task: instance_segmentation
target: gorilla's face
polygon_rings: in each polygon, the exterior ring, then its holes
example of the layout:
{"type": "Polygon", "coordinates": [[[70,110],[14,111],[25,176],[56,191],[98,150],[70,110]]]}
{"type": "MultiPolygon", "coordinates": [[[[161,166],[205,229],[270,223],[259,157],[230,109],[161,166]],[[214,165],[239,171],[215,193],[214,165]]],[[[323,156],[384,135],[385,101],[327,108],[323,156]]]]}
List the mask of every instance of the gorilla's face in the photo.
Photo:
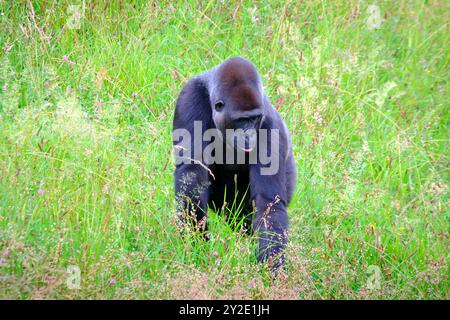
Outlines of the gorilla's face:
{"type": "Polygon", "coordinates": [[[261,126],[264,119],[263,106],[263,95],[258,74],[252,65],[247,63],[244,64],[240,61],[235,61],[224,66],[218,72],[218,82],[220,85],[216,86],[214,91],[211,95],[211,104],[213,121],[224,137],[230,138],[231,131],[234,137],[230,139],[226,139],[227,144],[233,148],[239,149],[248,153],[253,151],[257,144],[257,131],[261,126]]]}
{"type": "Polygon", "coordinates": [[[221,132],[223,137],[227,137],[227,144],[231,147],[236,148],[248,153],[252,151],[257,144],[257,131],[261,126],[263,119],[263,115],[262,96],[260,99],[258,91],[246,86],[242,86],[221,94],[216,97],[211,103],[213,120],[216,126],[221,132]],[[229,136],[232,132],[233,137],[229,136]]]}

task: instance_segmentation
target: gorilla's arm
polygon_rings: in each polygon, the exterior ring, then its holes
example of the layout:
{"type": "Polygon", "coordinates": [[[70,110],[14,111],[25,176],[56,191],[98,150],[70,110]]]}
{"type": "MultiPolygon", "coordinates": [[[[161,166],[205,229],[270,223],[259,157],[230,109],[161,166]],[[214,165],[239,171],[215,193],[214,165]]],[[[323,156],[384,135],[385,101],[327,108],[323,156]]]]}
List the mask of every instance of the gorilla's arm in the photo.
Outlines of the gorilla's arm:
{"type": "MultiPolygon", "coordinates": [[[[187,83],[183,89],[177,101],[173,125],[173,129],[187,129],[191,136],[189,153],[191,159],[186,159],[182,164],[177,164],[174,175],[175,189],[175,194],[177,205],[177,211],[182,226],[188,221],[195,224],[200,231],[206,231],[206,218],[210,179],[208,171],[205,167],[194,160],[194,121],[201,121],[204,130],[212,127],[213,123],[210,110],[209,94],[203,82],[200,79],[196,78],[187,83]]],[[[179,141],[173,141],[175,147],[179,141]]]]}
{"type": "Polygon", "coordinates": [[[250,166],[250,182],[251,196],[255,209],[255,214],[253,224],[253,229],[259,236],[259,250],[258,261],[268,261],[272,266],[272,270],[277,270],[284,262],[283,250],[286,244],[288,235],[288,222],[287,207],[289,199],[287,192],[286,184],[288,177],[286,175],[286,155],[289,149],[287,137],[281,118],[273,114],[267,117],[263,129],[278,129],[280,133],[279,142],[278,146],[272,145],[270,139],[268,139],[269,144],[268,148],[270,153],[274,152],[278,156],[279,166],[278,171],[273,175],[264,175],[260,173],[263,166],[258,160],[258,163],[250,166]]]}

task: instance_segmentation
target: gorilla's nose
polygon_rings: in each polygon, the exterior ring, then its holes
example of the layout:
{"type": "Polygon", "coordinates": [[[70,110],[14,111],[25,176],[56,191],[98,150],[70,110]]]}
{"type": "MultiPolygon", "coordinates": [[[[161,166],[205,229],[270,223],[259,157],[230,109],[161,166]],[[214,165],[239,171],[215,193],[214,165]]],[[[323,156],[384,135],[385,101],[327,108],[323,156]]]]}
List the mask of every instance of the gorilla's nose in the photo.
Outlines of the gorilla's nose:
{"type": "Polygon", "coordinates": [[[247,118],[248,123],[247,121],[249,127],[251,127],[255,129],[259,129],[261,124],[262,118],[263,116],[260,114],[259,114],[247,118]]]}

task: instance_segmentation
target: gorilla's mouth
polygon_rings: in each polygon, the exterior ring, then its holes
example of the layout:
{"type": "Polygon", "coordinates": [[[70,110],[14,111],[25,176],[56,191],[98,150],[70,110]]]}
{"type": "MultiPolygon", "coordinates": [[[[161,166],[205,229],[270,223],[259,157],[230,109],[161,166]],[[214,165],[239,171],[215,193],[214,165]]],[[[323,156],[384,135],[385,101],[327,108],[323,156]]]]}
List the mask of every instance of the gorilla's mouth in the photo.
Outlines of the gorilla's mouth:
{"type": "Polygon", "coordinates": [[[257,136],[256,131],[255,129],[252,129],[245,131],[243,135],[240,136],[238,135],[235,147],[240,150],[246,153],[250,153],[255,149],[257,142],[257,136]]]}
{"type": "Polygon", "coordinates": [[[249,153],[253,151],[255,149],[252,147],[248,148],[240,148],[241,150],[247,153],[249,153]]]}
{"type": "Polygon", "coordinates": [[[240,118],[233,120],[231,124],[229,129],[226,130],[228,135],[228,130],[230,129],[230,137],[227,137],[227,140],[233,148],[239,152],[243,152],[247,154],[253,152],[256,148],[258,140],[257,135],[258,137],[257,131],[259,130],[262,117],[262,115],[253,116],[240,118]]]}

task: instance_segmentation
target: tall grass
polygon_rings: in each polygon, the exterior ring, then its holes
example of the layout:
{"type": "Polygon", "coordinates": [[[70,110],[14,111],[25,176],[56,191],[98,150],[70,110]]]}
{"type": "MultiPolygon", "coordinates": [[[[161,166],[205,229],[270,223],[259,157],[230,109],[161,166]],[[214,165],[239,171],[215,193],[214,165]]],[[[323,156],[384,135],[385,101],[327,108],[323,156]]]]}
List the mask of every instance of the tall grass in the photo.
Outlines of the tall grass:
{"type": "Polygon", "coordinates": [[[445,1],[376,1],[373,8],[365,1],[272,1],[257,3],[250,1],[134,1],[0,1],[0,170],[0,298],[231,298],[420,299],[449,298],[449,176],[448,21],[449,3],[445,1]],[[290,209],[290,239],[286,273],[275,280],[256,262],[254,238],[235,232],[224,220],[226,216],[210,212],[208,219],[212,237],[210,242],[180,238],[175,223],[171,147],[171,126],[175,100],[185,81],[232,56],[243,56],[253,61],[262,75],[266,91],[291,130],[299,181],[290,209]],[[70,289],[67,284],[69,266],[77,266],[81,272],[80,289],[70,289]],[[78,27],[76,16],[77,9],[81,14],[78,27]]]}

